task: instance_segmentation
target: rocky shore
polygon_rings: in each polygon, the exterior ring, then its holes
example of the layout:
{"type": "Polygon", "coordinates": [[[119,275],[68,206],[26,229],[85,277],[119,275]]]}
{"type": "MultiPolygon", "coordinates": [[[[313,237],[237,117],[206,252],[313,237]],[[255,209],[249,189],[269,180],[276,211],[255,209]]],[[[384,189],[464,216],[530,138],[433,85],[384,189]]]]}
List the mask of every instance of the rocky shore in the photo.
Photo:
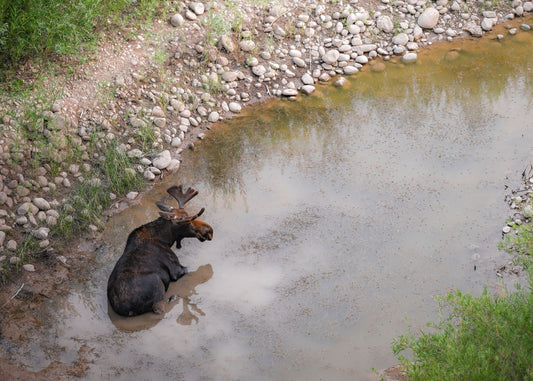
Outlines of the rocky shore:
{"type": "MultiPolygon", "coordinates": [[[[359,1],[322,2],[301,0],[267,4],[244,2],[183,2],[170,6],[164,18],[156,21],[148,33],[123,29],[118,35],[106,36],[94,59],[71,74],[45,79],[41,96],[32,96],[28,101],[5,95],[0,109],[0,268],[21,267],[30,272],[36,271],[37,264],[27,262],[17,254],[27,235],[32,235],[38,242],[39,249],[63,262],[66,258],[54,250],[54,241],[49,235],[57,224],[71,190],[84,181],[99,182],[92,171],[100,156],[89,149],[95,135],[106,141],[117,141],[117,148],[136,161],[131,170],[142,173],[147,182],[159,180],[165,173],[179,170],[182,150],[194,148],[214,123],[238,114],[248,105],[273,97],[292,98],[312,94],[320,83],[344,84],[346,76],[356,75],[367,64],[374,70],[383,70],[385,61],[397,56],[407,64],[417,61],[417,51],[438,41],[481,37],[496,25],[524,16],[533,11],[533,2],[493,3],[494,8],[488,10],[484,2],[455,0],[359,1]],[[23,131],[28,119],[28,106],[33,109],[39,133],[60,143],[37,148],[23,131]],[[30,155],[50,149],[54,161],[34,167],[30,155]],[[145,134],[153,134],[153,141],[148,148],[142,144],[145,134]],[[80,152],[79,159],[69,161],[69,150],[80,152]]],[[[20,71],[28,81],[35,80],[40,69],[29,62],[20,71]]],[[[530,31],[532,25],[514,21],[506,33],[513,34],[530,31]]],[[[116,207],[136,198],[138,192],[130,192],[124,201],[112,194],[116,207]]],[[[506,34],[498,34],[497,39],[507,38],[506,34]]],[[[96,231],[98,227],[91,224],[90,229],[96,231]]]]}

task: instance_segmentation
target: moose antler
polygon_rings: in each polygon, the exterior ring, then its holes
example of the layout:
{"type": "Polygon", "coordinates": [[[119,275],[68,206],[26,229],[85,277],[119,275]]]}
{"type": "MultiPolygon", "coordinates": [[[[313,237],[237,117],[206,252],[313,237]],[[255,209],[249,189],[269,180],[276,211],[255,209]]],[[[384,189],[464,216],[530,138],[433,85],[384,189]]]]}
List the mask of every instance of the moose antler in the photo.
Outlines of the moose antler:
{"type": "Polygon", "coordinates": [[[183,209],[184,205],[190,200],[198,194],[198,191],[191,188],[188,188],[186,192],[184,193],[181,185],[177,186],[173,186],[166,191],[173,197],[177,200],[180,209],[183,209]]]}

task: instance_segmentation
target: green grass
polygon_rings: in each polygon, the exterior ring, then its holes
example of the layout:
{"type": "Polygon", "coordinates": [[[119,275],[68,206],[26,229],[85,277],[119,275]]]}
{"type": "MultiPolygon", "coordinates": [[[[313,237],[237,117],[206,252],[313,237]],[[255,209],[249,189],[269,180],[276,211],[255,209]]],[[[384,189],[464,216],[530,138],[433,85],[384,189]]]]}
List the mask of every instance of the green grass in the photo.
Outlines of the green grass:
{"type": "Polygon", "coordinates": [[[137,22],[149,21],[157,14],[165,12],[165,5],[156,0],[6,0],[0,0],[0,68],[10,68],[30,58],[46,58],[52,55],[71,55],[92,50],[100,37],[102,32],[111,25],[126,25],[131,19],[137,22]]]}
{"type": "Polygon", "coordinates": [[[99,152],[98,159],[93,165],[95,178],[104,180],[95,181],[91,179],[86,180],[74,189],[67,201],[62,206],[60,212],[60,218],[53,234],[69,239],[73,234],[87,229],[90,224],[102,228],[104,224],[103,212],[111,206],[111,193],[121,196],[132,190],[138,190],[144,188],[145,182],[141,174],[133,168],[135,161],[131,158],[119,147],[119,143],[115,140],[103,142],[94,137],[93,148],[99,152]]]}
{"type": "Polygon", "coordinates": [[[481,296],[477,297],[455,290],[439,300],[439,304],[446,312],[437,324],[428,324],[431,332],[407,333],[394,340],[393,351],[405,367],[409,380],[533,380],[533,224],[525,224],[517,227],[517,235],[509,235],[499,247],[516,255],[516,262],[523,265],[525,275],[529,282],[527,287],[519,287],[501,296],[492,295],[485,290],[481,296]]]}

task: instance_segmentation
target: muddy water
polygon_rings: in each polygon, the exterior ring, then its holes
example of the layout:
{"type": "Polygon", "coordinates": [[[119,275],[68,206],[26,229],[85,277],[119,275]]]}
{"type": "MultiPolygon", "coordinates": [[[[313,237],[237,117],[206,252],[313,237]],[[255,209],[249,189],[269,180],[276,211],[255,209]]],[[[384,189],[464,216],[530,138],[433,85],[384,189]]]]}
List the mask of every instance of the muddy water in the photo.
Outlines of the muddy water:
{"type": "Polygon", "coordinates": [[[52,328],[36,333],[32,347],[20,350],[21,359],[35,371],[55,360],[73,362],[82,343],[94,349],[87,379],[288,380],[315,379],[355,380],[376,379],[370,368],[381,369],[396,363],[389,342],[411,326],[417,329],[438,315],[434,295],[441,295],[455,286],[478,295],[485,285],[497,292],[499,281],[494,270],[508,258],[496,249],[508,210],[503,201],[506,186],[517,187],[521,172],[531,159],[533,135],[533,33],[522,33],[501,43],[490,39],[442,44],[421,53],[417,64],[388,63],[384,72],[368,70],[352,79],[347,88],[319,87],[319,94],[293,102],[274,102],[254,108],[238,119],[217,126],[195,150],[185,155],[182,171],[148,193],[138,205],[128,209],[110,221],[91,281],[80,285],[66,300],[56,300],[51,307],[52,328]],[[153,202],[164,196],[166,187],[176,183],[190,184],[201,192],[189,205],[191,212],[205,206],[203,220],[215,227],[213,242],[185,241],[178,257],[192,272],[171,286],[170,294],[178,295],[162,319],[152,315],[123,320],[109,311],[105,294],[106,281],[131,229],[158,216],[153,202]]]}

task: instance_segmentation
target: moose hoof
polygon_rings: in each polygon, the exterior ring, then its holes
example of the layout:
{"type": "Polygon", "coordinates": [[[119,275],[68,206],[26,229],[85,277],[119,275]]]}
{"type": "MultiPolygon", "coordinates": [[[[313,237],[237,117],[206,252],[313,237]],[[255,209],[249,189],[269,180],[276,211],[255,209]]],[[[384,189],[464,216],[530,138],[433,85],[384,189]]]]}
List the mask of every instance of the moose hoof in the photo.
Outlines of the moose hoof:
{"type": "Polygon", "coordinates": [[[173,295],[171,296],[170,296],[167,303],[169,304],[175,301],[178,297],[177,295],[173,295]]]}

